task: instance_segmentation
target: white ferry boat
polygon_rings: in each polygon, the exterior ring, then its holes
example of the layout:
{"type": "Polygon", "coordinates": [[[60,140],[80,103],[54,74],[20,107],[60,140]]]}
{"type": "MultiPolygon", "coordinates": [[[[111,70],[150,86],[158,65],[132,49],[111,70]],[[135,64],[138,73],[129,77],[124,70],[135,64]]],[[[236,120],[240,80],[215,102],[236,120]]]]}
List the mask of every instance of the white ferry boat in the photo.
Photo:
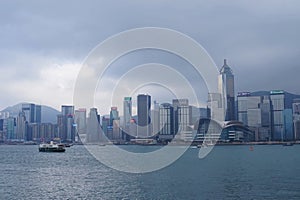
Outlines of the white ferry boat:
{"type": "Polygon", "coordinates": [[[52,142],[54,141],[51,141],[50,144],[46,143],[40,144],[39,147],[39,152],[65,152],[65,146],[62,144],[56,144],[52,142]]]}

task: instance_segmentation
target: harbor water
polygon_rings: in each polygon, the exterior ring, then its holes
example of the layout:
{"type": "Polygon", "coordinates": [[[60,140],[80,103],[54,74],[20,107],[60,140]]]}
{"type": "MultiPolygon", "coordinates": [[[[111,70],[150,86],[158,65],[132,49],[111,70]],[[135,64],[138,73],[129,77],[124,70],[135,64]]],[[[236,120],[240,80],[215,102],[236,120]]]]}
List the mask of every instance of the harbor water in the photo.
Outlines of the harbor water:
{"type": "MultiPolygon", "coordinates": [[[[0,199],[121,199],[300,199],[300,145],[286,147],[281,145],[256,145],[251,148],[247,145],[225,146],[216,146],[210,154],[202,160],[198,158],[198,148],[189,148],[182,157],[169,166],[161,170],[144,174],[133,174],[117,171],[102,164],[89,154],[83,145],[75,145],[67,149],[65,153],[39,153],[37,145],[0,145],[0,199]]],[[[122,148],[134,151],[154,150],[159,146],[137,146],[129,145],[122,148]]]]}

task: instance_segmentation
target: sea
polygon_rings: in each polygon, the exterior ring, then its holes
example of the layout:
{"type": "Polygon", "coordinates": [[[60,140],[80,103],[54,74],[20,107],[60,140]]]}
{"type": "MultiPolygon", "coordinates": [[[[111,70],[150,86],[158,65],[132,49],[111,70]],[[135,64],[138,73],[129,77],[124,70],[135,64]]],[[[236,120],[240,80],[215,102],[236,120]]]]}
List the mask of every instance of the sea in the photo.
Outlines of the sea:
{"type": "MultiPolygon", "coordinates": [[[[217,146],[203,159],[198,158],[199,148],[189,148],[182,157],[172,164],[160,170],[143,174],[134,174],[117,171],[106,166],[93,157],[83,145],[75,145],[69,148],[63,153],[48,153],[38,152],[38,145],[0,145],[0,199],[124,199],[231,199],[300,199],[300,145],[287,146],[277,145],[254,145],[253,148],[247,145],[217,146]]],[[[139,146],[129,145],[124,148],[132,151],[141,150],[155,151],[159,146],[139,146]]]]}

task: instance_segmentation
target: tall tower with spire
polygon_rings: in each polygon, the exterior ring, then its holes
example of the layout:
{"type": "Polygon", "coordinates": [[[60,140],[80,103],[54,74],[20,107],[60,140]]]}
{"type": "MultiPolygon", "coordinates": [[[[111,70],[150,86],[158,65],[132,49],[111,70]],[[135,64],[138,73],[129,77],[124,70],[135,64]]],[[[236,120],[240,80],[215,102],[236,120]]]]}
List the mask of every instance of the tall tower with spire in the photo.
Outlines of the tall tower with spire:
{"type": "Polygon", "coordinates": [[[235,107],[234,88],[234,76],[232,70],[227,64],[226,58],[225,60],[224,58],[224,63],[220,71],[220,73],[218,79],[218,88],[219,92],[221,95],[224,112],[225,121],[235,120],[235,107]]]}

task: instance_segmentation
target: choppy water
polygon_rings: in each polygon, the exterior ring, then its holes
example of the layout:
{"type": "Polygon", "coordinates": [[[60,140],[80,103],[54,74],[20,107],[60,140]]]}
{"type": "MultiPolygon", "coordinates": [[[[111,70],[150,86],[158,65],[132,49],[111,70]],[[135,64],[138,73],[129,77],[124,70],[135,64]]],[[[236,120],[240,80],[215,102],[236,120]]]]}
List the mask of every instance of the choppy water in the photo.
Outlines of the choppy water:
{"type": "MultiPolygon", "coordinates": [[[[116,171],[101,164],[88,153],[83,146],[73,146],[64,153],[39,153],[36,146],[14,146],[0,145],[0,199],[120,199],[300,199],[300,145],[295,145],[291,147],[275,146],[255,146],[253,151],[249,151],[249,146],[218,146],[203,160],[198,159],[198,149],[189,149],[177,162],[162,170],[145,174],[130,174],[116,171]]],[[[128,146],[129,149],[146,148],[159,148],[154,146],[128,146]]]]}

